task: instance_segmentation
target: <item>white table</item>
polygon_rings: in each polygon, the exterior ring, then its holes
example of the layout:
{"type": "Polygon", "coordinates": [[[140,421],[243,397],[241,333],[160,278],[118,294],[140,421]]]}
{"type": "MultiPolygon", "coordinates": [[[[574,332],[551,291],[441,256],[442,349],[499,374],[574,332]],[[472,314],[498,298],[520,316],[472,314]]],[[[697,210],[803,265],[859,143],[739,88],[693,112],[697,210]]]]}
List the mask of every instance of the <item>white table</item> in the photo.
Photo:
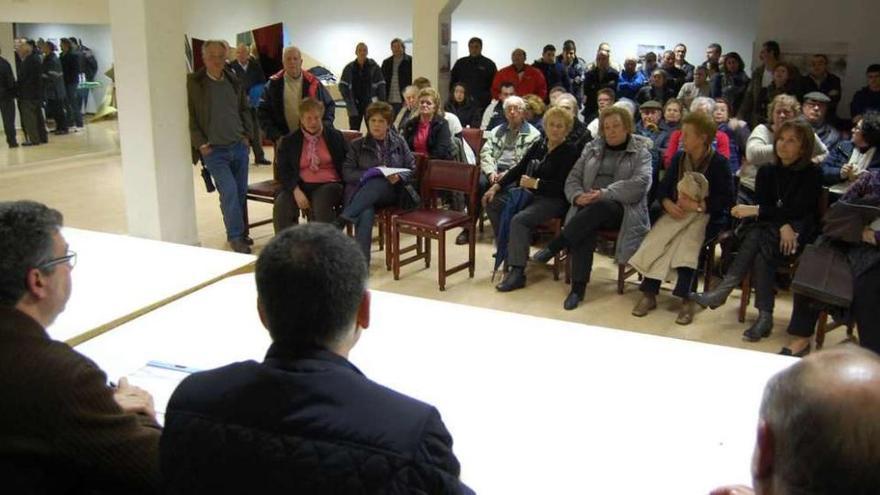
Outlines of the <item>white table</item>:
{"type": "MultiPolygon", "coordinates": [[[[580,493],[615,494],[704,494],[719,484],[750,481],[749,467],[760,400],[766,379],[795,361],[791,358],[520,315],[374,291],[371,324],[350,358],[372,379],[437,406],[453,436],[455,451],[463,466],[463,480],[481,494],[557,494],[580,493]]],[[[247,358],[261,360],[270,341],[256,316],[253,276],[243,275],[222,280],[77,347],[115,377],[132,372],[150,360],[160,360],[204,369],[247,358]]]]}
{"type": "Polygon", "coordinates": [[[231,274],[239,273],[254,263],[256,257],[236,253],[64,227],[62,233],[71,249],[77,253],[77,264],[72,273],[72,293],[65,310],[48,330],[51,338],[75,345],[148,311],[231,274]]]}

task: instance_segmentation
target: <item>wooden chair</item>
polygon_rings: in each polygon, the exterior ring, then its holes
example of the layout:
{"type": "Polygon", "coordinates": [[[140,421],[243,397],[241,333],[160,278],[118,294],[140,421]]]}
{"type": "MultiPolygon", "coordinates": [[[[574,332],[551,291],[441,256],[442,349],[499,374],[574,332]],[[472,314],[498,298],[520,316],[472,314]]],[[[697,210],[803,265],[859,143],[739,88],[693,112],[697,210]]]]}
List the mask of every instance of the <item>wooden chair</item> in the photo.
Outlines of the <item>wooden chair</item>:
{"type": "MultiPolygon", "coordinates": [[[[274,199],[281,187],[281,183],[278,179],[277,160],[277,143],[272,163],[273,173],[273,179],[262,181],[248,185],[244,210],[244,221],[248,229],[259,226],[272,223],[272,217],[250,223],[247,205],[247,201],[254,201],[263,203],[274,204],[274,199]]],[[[359,131],[341,130],[345,139],[349,143],[358,138],[363,137],[359,131]]]]}
{"type": "Polygon", "coordinates": [[[475,229],[476,219],[474,215],[478,192],[479,168],[464,163],[442,160],[429,160],[421,182],[421,192],[423,204],[419,209],[395,216],[392,220],[392,250],[394,279],[399,280],[401,266],[423,259],[426,268],[430,268],[431,248],[431,239],[438,240],[438,279],[440,291],[445,290],[447,276],[467,268],[472,279],[475,271],[475,229]],[[447,269],[446,264],[446,235],[448,231],[457,228],[465,228],[469,233],[469,261],[447,269]],[[438,193],[442,191],[465,193],[468,203],[467,213],[438,208],[438,193]],[[424,251],[401,261],[400,233],[410,234],[426,240],[424,251]]]}
{"type": "MultiPolygon", "coordinates": [[[[832,328],[828,328],[828,311],[822,311],[819,317],[815,334],[816,350],[822,349],[825,339],[827,333],[837,328],[836,326],[832,328]]],[[[854,325],[852,321],[844,323],[846,327],[848,339],[857,341],[857,339],[854,335],[854,325]]]]}
{"type": "MultiPolygon", "coordinates": [[[[379,238],[380,250],[384,250],[386,267],[388,271],[392,271],[393,254],[392,235],[392,220],[396,216],[406,211],[396,206],[383,207],[376,212],[376,220],[379,225],[379,238]]],[[[420,153],[413,153],[415,158],[414,180],[416,184],[420,184],[424,172],[427,167],[428,159],[427,155],[420,153]]],[[[417,238],[415,243],[409,246],[402,248],[401,252],[406,253],[414,250],[419,254],[423,253],[424,246],[421,238],[417,238]]]]}
{"type": "MultiPolygon", "coordinates": [[[[553,218],[538,226],[535,231],[536,235],[549,234],[553,239],[561,234],[564,218],[553,218]]],[[[552,267],[553,277],[557,282],[560,278],[560,267],[564,271],[566,270],[567,254],[564,250],[556,253],[552,267]]]]}
{"type": "MultiPolygon", "coordinates": [[[[480,153],[486,140],[483,136],[483,130],[478,128],[466,128],[462,130],[462,139],[471,147],[475,154],[476,158],[476,167],[480,168],[480,153]]],[[[486,217],[485,211],[482,211],[478,220],[479,224],[479,231],[481,234],[484,230],[484,224],[486,217]]]]}

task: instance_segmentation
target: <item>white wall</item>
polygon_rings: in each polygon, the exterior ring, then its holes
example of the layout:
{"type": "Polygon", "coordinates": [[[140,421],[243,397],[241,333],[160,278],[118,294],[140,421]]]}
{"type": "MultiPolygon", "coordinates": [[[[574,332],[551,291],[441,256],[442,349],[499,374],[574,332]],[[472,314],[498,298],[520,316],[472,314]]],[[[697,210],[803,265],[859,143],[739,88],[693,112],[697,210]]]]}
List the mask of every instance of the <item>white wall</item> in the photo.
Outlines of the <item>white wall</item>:
{"type": "Polygon", "coordinates": [[[275,13],[276,0],[187,0],[182,2],[184,14],[184,28],[187,35],[202,39],[223,39],[233,45],[237,33],[280,22],[275,13]]]}
{"type": "Polygon", "coordinates": [[[0,22],[63,23],[92,24],[109,24],[109,15],[108,0],[0,0],[0,22]]]}
{"type": "Polygon", "coordinates": [[[565,39],[576,41],[579,56],[588,61],[595,58],[596,47],[603,41],[611,43],[613,60],[621,65],[625,55],[636,53],[637,44],[659,44],[671,49],[679,42],[685,43],[689,48],[688,60],[695,64],[705,60],[705,47],[712,42],[719,42],[725,51],[737,51],[749,62],[753,40],[757,32],[758,0],[729,1],[679,0],[656,0],[649,2],[638,0],[557,0],[551,1],[515,0],[516,6],[505,0],[464,1],[453,14],[452,38],[458,42],[459,56],[467,56],[467,40],[474,35],[483,38],[483,54],[495,61],[499,68],[510,64],[510,54],[517,46],[527,51],[528,62],[540,58],[544,44],[553,43],[559,52],[565,39]]]}
{"type": "MultiPolygon", "coordinates": [[[[60,38],[73,36],[80,40],[92,50],[98,63],[98,72],[95,79],[103,85],[93,90],[89,99],[88,112],[94,113],[103,99],[107,88],[111,81],[103,74],[113,65],[113,49],[109,24],[41,24],[17,23],[16,28],[17,35],[35,39],[53,39],[57,42],[60,38]]],[[[56,54],[60,55],[60,46],[56,54]]]]}
{"type": "Polygon", "coordinates": [[[412,26],[413,6],[411,0],[387,0],[377,3],[350,0],[341,2],[339,8],[325,2],[304,2],[300,0],[277,0],[277,19],[285,24],[286,31],[291,42],[299,46],[305,53],[318,60],[339,78],[346,64],[355,59],[355,45],[362,40],[369,47],[369,57],[380,63],[390,55],[390,41],[397,36],[403,39],[412,38],[412,26]]]}
{"type": "Polygon", "coordinates": [[[847,70],[844,81],[842,98],[838,113],[842,117],[850,116],[849,105],[854,93],[866,84],[865,68],[872,63],[880,63],[880,50],[876,41],[878,21],[880,21],[880,1],[842,0],[832,3],[822,0],[761,0],[758,30],[758,39],[774,39],[780,42],[783,53],[787,42],[796,43],[800,46],[808,46],[814,42],[818,48],[824,43],[848,42],[849,53],[847,70]]]}

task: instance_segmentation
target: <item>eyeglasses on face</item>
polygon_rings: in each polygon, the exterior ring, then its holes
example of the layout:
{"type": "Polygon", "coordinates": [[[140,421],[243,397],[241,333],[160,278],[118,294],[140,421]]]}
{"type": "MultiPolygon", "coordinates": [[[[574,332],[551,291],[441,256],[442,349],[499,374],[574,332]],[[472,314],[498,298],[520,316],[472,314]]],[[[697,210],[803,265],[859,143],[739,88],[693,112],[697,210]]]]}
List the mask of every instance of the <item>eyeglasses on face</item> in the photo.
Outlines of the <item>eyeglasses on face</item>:
{"type": "Polygon", "coordinates": [[[77,254],[72,250],[68,250],[66,254],[57,258],[53,258],[35,267],[42,270],[50,268],[54,266],[66,263],[72,268],[76,265],[77,258],[77,254]]]}

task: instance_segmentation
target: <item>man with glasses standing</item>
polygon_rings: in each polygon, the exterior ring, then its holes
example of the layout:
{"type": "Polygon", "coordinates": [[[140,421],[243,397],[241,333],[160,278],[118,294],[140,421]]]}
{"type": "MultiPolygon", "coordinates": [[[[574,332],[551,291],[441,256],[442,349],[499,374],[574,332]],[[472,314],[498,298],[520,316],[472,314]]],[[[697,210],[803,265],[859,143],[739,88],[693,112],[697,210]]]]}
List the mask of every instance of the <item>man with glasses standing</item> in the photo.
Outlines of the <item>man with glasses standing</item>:
{"type": "Polygon", "coordinates": [[[190,136],[194,163],[201,159],[213,179],[220,198],[220,205],[229,245],[236,252],[249,253],[252,242],[246,234],[247,229],[244,220],[248,176],[249,140],[253,138],[251,111],[243,88],[232,71],[226,67],[227,43],[221,40],[208,40],[203,45],[202,51],[205,68],[188,75],[187,84],[190,136]]]}
{"type": "Polygon", "coordinates": [[[56,211],[34,201],[0,202],[0,477],[8,493],[96,493],[138,493],[156,490],[158,483],[158,443],[160,434],[150,394],[121,380],[116,388],[108,387],[106,375],[92,362],[63,343],[51,340],[46,330],[64,309],[71,292],[71,274],[76,258],[61,233],[62,215],[56,211]]]}

